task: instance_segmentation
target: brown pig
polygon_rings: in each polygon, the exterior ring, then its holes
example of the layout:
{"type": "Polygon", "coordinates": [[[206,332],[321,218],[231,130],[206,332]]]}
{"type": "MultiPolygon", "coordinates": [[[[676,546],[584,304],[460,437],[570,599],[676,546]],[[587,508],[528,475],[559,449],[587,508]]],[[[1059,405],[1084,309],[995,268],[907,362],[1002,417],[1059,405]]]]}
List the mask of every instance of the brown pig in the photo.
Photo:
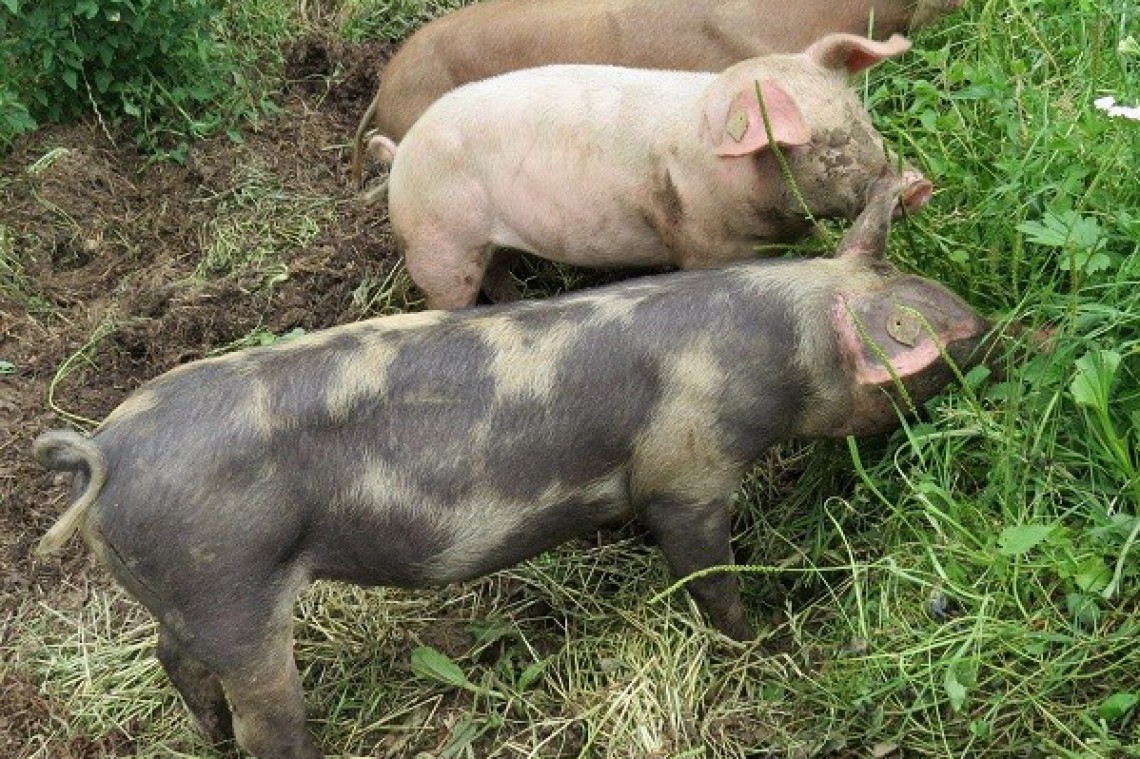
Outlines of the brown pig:
{"type": "MultiPolygon", "coordinates": [[[[48,431],[35,442],[35,455],[46,467],[76,472],[73,504],[42,541],[41,551],[57,550],[77,527],[116,579],[158,618],[158,659],[211,740],[235,739],[260,759],[317,759],[322,756],[306,730],[304,700],[292,651],[293,605],[299,591],[316,578],[413,588],[467,580],[509,566],[609,522],[638,518],[647,526],[676,577],[732,562],[729,504],[744,472],[776,441],[875,432],[893,427],[903,390],[918,404],[954,380],[946,356],[967,365],[986,336],[990,325],[941,284],[894,270],[883,258],[896,186],[874,201],[844,240],[835,259],[751,261],[726,268],[672,273],[562,297],[461,312],[428,312],[380,318],[316,333],[295,341],[186,364],[142,386],[87,438],[71,431],[48,431]]],[[[734,573],[695,578],[686,587],[718,630],[738,640],[752,636],[734,573]]]]}
{"type": "MultiPolygon", "coordinates": [[[[809,232],[812,217],[856,217],[865,205],[870,187],[881,177],[898,173],[869,117],[847,83],[848,75],[908,49],[911,43],[898,35],[883,43],[844,33],[826,36],[799,54],[765,56],[740,63],[719,74],[568,65],[519,71],[460,87],[432,105],[395,151],[388,187],[390,219],[413,279],[425,293],[431,309],[474,305],[481,286],[495,300],[514,298],[504,249],[522,250],[568,264],[604,267],[643,266],[711,267],[751,257],[758,242],[789,242],[809,232]],[[777,156],[769,137],[784,151],[777,156]],[[783,158],[793,181],[787,182],[783,158]]],[[[912,212],[929,199],[931,184],[913,169],[904,171],[908,184],[901,201],[912,212]]]]}
{"type": "Polygon", "coordinates": [[[804,0],[791,3],[778,0],[487,0],[436,19],[410,37],[383,70],[380,86],[357,130],[352,169],[353,182],[359,182],[363,137],[372,124],[386,137],[399,142],[429,105],[455,87],[511,71],[558,63],[592,63],[644,68],[695,71],[719,71],[742,60],[763,55],[799,51],[829,32],[872,33],[879,39],[920,28],[962,5],[962,0],[804,0]]]}

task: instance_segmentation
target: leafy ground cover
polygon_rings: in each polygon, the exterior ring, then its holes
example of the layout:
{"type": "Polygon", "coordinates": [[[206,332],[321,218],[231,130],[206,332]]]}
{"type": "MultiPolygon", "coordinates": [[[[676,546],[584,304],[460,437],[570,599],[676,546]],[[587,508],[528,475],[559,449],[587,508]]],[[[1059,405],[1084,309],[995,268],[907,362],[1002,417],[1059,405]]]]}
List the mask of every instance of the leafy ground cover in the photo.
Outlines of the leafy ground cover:
{"type": "MultiPolygon", "coordinates": [[[[1140,756],[1140,494],[1138,346],[1140,342],[1140,123],[1093,106],[1102,97],[1140,104],[1140,11],[1128,0],[968,0],[966,11],[916,38],[916,50],[859,84],[878,124],[897,150],[926,171],[940,187],[930,208],[896,231],[891,257],[905,268],[940,278],[984,311],[1052,329],[1051,350],[1013,357],[1003,378],[974,372],[889,439],[782,448],[751,473],[738,495],[735,549],[759,640],[739,647],[709,631],[636,526],[591,537],[475,583],[418,593],[320,584],[302,598],[297,617],[297,654],[320,742],[331,755],[401,757],[1140,756]]],[[[24,133],[0,162],[0,635],[0,754],[17,757],[210,757],[152,656],[154,629],[145,612],[115,589],[78,543],[51,561],[30,560],[30,548],[63,508],[65,491],[26,458],[31,437],[49,427],[101,418],[141,381],[188,360],[367,316],[422,307],[396,257],[382,207],[362,207],[344,180],[348,142],[393,43],[449,4],[394,0],[291,4],[266,0],[227,8],[219,40],[246,44],[245,79],[271,88],[251,100],[275,103],[173,153],[183,161],[153,161],[153,151],[96,119],[24,133]]],[[[530,263],[519,274],[535,296],[597,283],[600,275],[530,263]]]]}

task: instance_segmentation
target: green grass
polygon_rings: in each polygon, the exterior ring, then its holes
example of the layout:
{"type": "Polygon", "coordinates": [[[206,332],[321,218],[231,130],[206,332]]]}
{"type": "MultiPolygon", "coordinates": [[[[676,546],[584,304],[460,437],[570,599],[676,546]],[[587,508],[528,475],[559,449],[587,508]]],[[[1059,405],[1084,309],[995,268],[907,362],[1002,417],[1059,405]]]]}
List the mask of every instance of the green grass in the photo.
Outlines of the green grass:
{"type": "Polygon", "coordinates": [[[305,192],[296,192],[283,187],[278,176],[264,166],[251,162],[236,166],[231,179],[232,186],[218,204],[216,214],[203,232],[203,255],[195,273],[201,277],[222,277],[254,272],[263,283],[271,285],[276,278],[287,276],[280,256],[291,249],[305,249],[319,234],[322,224],[330,220],[336,199],[305,192]]]}
{"type": "Polygon", "coordinates": [[[336,5],[336,22],[340,32],[347,39],[354,41],[369,39],[383,39],[395,42],[404,39],[420,26],[433,18],[463,5],[472,4],[473,0],[344,0],[336,5]]]}
{"type": "MultiPolygon", "coordinates": [[[[809,757],[849,749],[851,756],[975,756],[1140,757],[1140,558],[1140,381],[1136,359],[1140,348],[1140,124],[1098,113],[1092,100],[1109,93],[1125,104],[1140,104],[1140,55],[1121,41],[1140,32],[1140,9],[1124,0],[969,0],[966,13],[918,37],[915,52],[876,71],[864,90],[877,122],[894,145],[940,187],[931,208],[896,232],[891,257],[904,268],[939,278],[983,310],[1054,329],[1050,352],[1030,349],[1010,360],[1005,379],[970,374],[969,384],[930,403],[925,417],[885,440],[784,447],[751,474],[738,493],[738,548],[748,606],[762,633],[756,644],[737,646],[710,632],[683,592],[672,592],[660,557],[637,537],[600,545],[574,544],[479,582],[419,594],[318,584],[300,602],[297,651],[319,741],[335,755],[466,757],[809,757]]],[[[83,607],[61,611],[28,606],[29,627],[12,660],[73,716],[50,739],[120,730],[134,738],[140,756],[206,756],[149,652],[154,627],[115,591],[93,589],[83,607]]],[[[332,9],[347,36],[400,36],[445,4],[349,2],[332,9]]],[[[362,282],[355,297],[375,314],[419,307],[401,268],[387,278],[362,282]]],[[[243,220],[264,232],[257,208],[236,196],[232,216],[217,221],[212,239],[248,239],[243,220]]],[[[293,198],[289,213],[321,223],[321,207],[293,198]]],[[[571,272],[544,281],[541,269],[531,285],[547,291],[576,283],[571,272]]],[[[308,228],[279,233],[304,245],[308,228]]]]}

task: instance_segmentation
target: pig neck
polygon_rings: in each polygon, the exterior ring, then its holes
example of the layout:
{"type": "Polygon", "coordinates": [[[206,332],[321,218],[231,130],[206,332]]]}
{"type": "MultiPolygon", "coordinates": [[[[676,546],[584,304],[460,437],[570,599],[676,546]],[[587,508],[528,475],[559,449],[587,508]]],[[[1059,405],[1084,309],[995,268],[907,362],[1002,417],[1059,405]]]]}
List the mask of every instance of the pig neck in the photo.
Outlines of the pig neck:
{"type": "MultiPolygon", "coordinates": [[[[802,282],[792,291],[805,294],[796,298],[797,310],[796,320],[800,327],[798,362],[808,373],[813,398],[788,438],[811,439],[875,432],[882,429],[882,425],[869,425],[863,420],[883,418],[885,405],[891,403],[880,388],[861,385],[857,382],[854,361],[842,348],[840,335],[832,315],[835,308],[840,307],[847,295],[856,292],[865,293],[886,290],[892,269],[878,270],[861,262],[843,258],[811,260],[795,273],[802,282]],[[803,280],[811,280],[811,290],[805,287],[803,280]]],[[[887,414],[885,418],[894,419],[894,414],[887,414]]]]}

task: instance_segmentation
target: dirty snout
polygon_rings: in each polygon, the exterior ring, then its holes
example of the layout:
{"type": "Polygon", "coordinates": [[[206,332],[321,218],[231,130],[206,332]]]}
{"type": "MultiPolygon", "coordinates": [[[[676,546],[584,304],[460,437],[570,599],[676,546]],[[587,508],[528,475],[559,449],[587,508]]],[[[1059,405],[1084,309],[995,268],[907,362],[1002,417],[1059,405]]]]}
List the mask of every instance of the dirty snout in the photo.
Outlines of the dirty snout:
{"type": "Polygon", "coordinates": [[[903,187],[899,196],[899,203],[894,212],[894,218],[917,213],[923,209],[931,199],[934,188],[932,182],[916,169],[908,167],[903,170],[902,177],[903,187]]]}
{"type": "Polygon", "coordinates": [[[839,128],[818,130],[813,136],[811,145],[787,151],[790,165],[804,197],[817,217],[856,219],[883,187],[896,183],[898,203],[893,213],[895,219],[920,212],[932,198],[934,185],[920,170],[902,162],[890,151],[885,149],[881,139],[869,124],[850,123],[839,128]]]}
{"type": "Polygon", "coordinates": [[[898,201],[891,217],[896,220],[904,216],[918,213],[928,204],[933,195],[934,185],[923,173],[908,163],[904,162],[892,151],[885,150],[886,166],[875,182],[871,185],[868,201],[885,187],[894,185],[893,191],[897,193],[898,201]]]}

